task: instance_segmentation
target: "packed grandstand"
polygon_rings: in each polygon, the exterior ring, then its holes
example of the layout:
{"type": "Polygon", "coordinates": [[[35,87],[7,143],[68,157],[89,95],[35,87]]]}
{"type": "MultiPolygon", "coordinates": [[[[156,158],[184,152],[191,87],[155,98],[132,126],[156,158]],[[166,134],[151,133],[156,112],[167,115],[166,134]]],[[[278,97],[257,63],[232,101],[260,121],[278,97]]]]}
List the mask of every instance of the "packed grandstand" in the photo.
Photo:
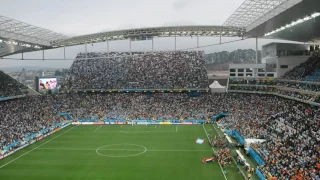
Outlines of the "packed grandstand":
{"type": "Polygon", "coordinates": [[[2,71],[0,71],[0,82],[1,80],[0,87],[0,98],[3,97],[9,97],[23,94],[22,91],[22,90],[27,88],[26,86],[13,79],[8,75],[6,74],[2,71]]]}
{"type": "Polygon", "coordinates": [[[76,58],[70,69],[69,79],[71,89],[116,89],[139,88],[150,88],[148,89],[159,88],[177,89],[182,88],[207,88],[208,80],[205,68],[205,57],[203,51],[179,51],[177,52],[161,52],[157,53],[147,52],[131,52],[133,53],[126,52],[94,53],[96,52],[84,53],[79,53],[76,58]]]}
{"type": "MultiPolygon", "coordinates": [[[[218,120],[219,125],[230,131],[235,130],[244,138],[266,139],[266,142],[251,145],[266,163],[258,167],[265,177],[271,175],[280,179],[292,179],[296,177],[319,180],[320,176],[319,164],[320,160],[320,111],[318,106],[309,105],[306,101],[320,103],[319,94],[320,84],[314,83],[302,83],[302,80],[310,80],[311,74],[313,81],[320,83],[320,79],[316,72],[320,67],[319,58],[311,57],[307,62],[300,65],[287,73],[282,80],[268,79],[244,79],[230,78],[229,87],[229,93],[201,93],[194,97],[187,93],[140,93],[78,92],[72,91],[68,93],[49,96],[29,96],[0,102],[0,148],[6,153],[20,147],[21,143],[8,149],[5,148],[16,141],[23,142],[24,138],[34,133],[50,127],[54,124],[64,121],[64,117],[59,116],[59,112],[67,112],[76,120],[122,120],[130,122],[134,120],[156,120],[160,121],[173,120],[179,121],[198,120],[205,122],[211,122],[211,118],[221,112],[228,112],[229,116],[218,120]],[[298,101],[279,96],[271,93],[292,97],[301,100],[298,101]]],[[[68,77],[68,89],[113,89],[142,88],[149,89],[164,88],[173,89],[196,88],[205,88],[209,87],[203,52],[182,52],[168,52],[146,53],[134,52],[132,56],[123,56],[131,53],[79,53],[70,69],[68,77]]],[[[0,97],[7,97],[24,94],[21,90],[25,87],[4,73],[0,72],[0,91],[0,97]]],[[[227,163],[231,161],[229,150],[222,150],[218,152],[219,161],[227,163]],[[223,161],[225,155],[227,160],[223,161]]]]}

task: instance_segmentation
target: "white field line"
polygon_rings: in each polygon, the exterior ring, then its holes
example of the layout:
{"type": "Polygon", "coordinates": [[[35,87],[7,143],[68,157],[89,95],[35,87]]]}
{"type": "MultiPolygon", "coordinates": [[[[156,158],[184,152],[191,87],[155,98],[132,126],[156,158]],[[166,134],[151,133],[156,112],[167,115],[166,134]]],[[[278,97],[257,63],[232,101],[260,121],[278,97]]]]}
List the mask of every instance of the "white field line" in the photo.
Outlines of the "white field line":
{"type": "Polygon", "coordinates": [[[103,125],[100,125],[99,127],[94,130],[94,132],[101,128],[103,125]]]}
{"type": "Polygon", "coordinates": [[[177,131],[116,131],[114,132],[128,133],[133,133],[137,134],[140,133],[174,133],[177,131]]]}
{"type": "MultiPolygon", "coordinates": [[[[96,151],[96,149],[85,149],[69,148],[38,148],[38,150],[52,150],[69,151],[96,151]]],[[[155,150],[149,149],[151,150],[147,150],[148,153],[148,151],[153,152],[206,152],[210,151],[211,153],[211,150],[159,150],[153,149],[155,150]]],[[[99,151],[144,151],[141,149],[125,149],[121,148],[123,149],[99,149],[99,151]]]]}
{"type": "MultiPolygon", "coordinates": [[[[224,172],[220,163],[218,159],[217,160],[221,169],[222,173],[224,176],[225,180],[227,180],[227,178],[224,172]]],[[[203,128],[206,134],[208,141],[209,143],[209,136],[203,124],[203,128]]],[[[215,152],[213,147],[212,146],[212,151],[215,152]]]]}
{"type": "Polygon", "coordinates": [[[153,125],[143,126],[138,125],[130,126],[122,125],[122,128],[136,129],[140,129],[147,128],[147,129],[154,128],[154,126],[153,125]]]}
{"type": "Polygon", "coordinates": [[[64,134],[68,132],[78,126],[75,126],[70,129],[49,140],[30,150],[16,158],[12,160],[1,166],[0,165],[0,169],[15,161],[20,158],[39,148],[44,145],[59,137],[64,134]]]}
{"type": "Polygon", "coordinates": [[[137,133],[135,134],[142,133],[173,133],[177,132],[175,130],[171,131],[152,131],[136,130],[137,131],[129,130],[122,130],[117,131],[99,131],[99,133],[137,133]]]}

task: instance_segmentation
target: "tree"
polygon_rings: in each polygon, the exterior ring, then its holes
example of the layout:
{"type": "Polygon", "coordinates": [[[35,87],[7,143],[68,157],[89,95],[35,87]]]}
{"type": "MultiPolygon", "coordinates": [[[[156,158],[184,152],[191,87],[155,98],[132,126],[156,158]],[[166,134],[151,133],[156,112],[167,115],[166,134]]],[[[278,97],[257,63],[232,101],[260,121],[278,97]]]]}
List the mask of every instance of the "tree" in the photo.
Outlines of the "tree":
{"type": "MultiPolygon", "coordinates": [[[[231,52],[225,51],[207,54],[206,56],[206,60],[207,64],[213,64],[218,65],[216,64],[234,63],[239,63],[251,61],[255,61],[256,55],[256,51],[252,49],[238,49],[236,50],[231,52]]],[[[258,51],[258,62],[261,62],[261,51],[258,51]]]]}
{"type": "Polygon", "coordinates": [[[62,72],[60,70],[56,70],[55,72],[55,76],[62,76],[62,72]]]}

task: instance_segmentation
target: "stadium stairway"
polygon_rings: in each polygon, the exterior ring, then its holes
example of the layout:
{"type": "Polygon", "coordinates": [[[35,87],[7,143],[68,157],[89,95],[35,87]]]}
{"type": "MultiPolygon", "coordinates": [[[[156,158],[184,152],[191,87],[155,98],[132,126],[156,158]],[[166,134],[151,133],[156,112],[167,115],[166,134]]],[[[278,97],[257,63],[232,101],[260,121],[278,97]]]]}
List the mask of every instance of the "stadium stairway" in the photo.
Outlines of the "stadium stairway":
{"type": "Polygon", "coordinates": [[[226,92],[228,92],[229,86],[230,77],[228,77],[227,82],[226,88],[226,92]]]}
{"type": "Polygon", "coordinates": [[[63,112],[59,114],[61,115],[59,116],[66,116],[67,118],[67,120],[74,120],[74,118],[68,113],[63,112]]]}
{"type": "Polygon", "coordinates": [[[229,115],[230,114],[226,113],[223,112],[211,118],[211,121],[215,121],[220,119],[224,117],[229,115]]]}

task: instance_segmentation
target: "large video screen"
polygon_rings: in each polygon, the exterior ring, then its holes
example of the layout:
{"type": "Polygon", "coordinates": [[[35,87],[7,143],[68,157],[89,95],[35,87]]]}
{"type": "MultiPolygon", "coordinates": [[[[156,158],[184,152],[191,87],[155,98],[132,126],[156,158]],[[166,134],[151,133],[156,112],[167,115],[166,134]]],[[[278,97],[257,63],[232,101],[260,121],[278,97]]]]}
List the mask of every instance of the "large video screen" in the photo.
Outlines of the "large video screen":
{"type": "Polygon", "coordinates": [[[57,94],[58,92],[58,85],[57,78],[39,78],[38,82],[39,92],[42,94],[57,94]]]}

